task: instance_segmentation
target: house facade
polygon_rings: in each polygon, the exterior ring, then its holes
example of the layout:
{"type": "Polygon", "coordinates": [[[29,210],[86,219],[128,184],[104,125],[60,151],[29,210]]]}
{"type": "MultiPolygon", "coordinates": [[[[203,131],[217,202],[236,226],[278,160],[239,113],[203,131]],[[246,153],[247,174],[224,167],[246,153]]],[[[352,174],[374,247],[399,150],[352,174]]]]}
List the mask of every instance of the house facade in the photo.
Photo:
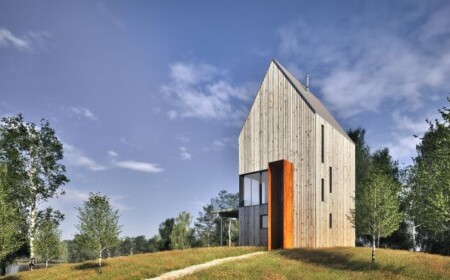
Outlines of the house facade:
{"type": "Polygon", "coordinates": [[[240,245],[266,246],[270,249],[301,247],[355,246],[355,230],[349,221],[350,209],[354,209],[355,173],[355,145],[342,128],[319,100],[277,61],[272,60],[239,135],[239,191],[240,195],[239,216],[240,225],[239,238],[240,245]]]}

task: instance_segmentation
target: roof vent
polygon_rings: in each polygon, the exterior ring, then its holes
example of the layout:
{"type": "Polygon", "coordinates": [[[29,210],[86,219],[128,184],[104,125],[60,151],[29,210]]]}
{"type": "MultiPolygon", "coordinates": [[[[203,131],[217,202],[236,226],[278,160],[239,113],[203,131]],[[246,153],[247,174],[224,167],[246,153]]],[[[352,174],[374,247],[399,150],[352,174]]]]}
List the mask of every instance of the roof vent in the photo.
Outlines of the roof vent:
{"type": "Polygon", "coordinates": [[[309,86],[310,82],[309,84],[310,77],[309,74],[306,74],[306,91],[309,92],[309,86]]]}

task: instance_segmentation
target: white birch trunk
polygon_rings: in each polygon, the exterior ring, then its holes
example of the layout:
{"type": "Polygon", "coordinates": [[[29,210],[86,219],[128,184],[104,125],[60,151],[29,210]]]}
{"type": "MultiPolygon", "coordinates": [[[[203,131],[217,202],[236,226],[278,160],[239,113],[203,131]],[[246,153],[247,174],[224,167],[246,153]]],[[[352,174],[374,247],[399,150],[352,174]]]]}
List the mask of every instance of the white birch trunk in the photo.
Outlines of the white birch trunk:
{"type": "Polygon", "coordinates": [[[99,259],[98,257],[99,267],[103,266],[102,265],[102,250],[99,250],[99,259]]]}
{"type": "MultiPolygon", "coordinates": [[[[34,200],[31,205],[31,213],[29,230],[30,240],[29,238],[30,254],[30,264],[34,258],[35,260],[35,249],[34,245],[35,237],[36,215],[37,217],[36,201],[34,200]]],[[[33,265],[30,265],[30,270],[33,270],[33,265]]]]}

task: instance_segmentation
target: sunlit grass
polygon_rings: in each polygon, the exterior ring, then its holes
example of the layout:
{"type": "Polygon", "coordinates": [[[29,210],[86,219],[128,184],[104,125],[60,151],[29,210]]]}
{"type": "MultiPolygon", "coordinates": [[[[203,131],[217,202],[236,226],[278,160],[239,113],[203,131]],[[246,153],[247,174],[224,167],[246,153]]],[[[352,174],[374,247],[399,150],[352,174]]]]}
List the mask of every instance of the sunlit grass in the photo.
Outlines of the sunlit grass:
{"type": "Polygon", "coordinates": [[[227,263],[187,276],[182,279],[450,279],[450,257],[403,251],[381,249],[377,251],[377,260],[373,265],[370,258],[371,254],[370,248],[330,248],[328,249],[297,249],[281,251],[273,251],[266,254],[237,262],[227,263]]]}
{"type": "Polygon", "coordinates": [[[5,277],[0,279],[25,279],[100,279],[144,279],[158,276],[166,272],[182,268],[220,258],[245,254],[263,250],[262,248],[246,247],[216,247],[214,248],[203,248],[162,252],[147,254],[141,254],[125,257],[120,257],[104,260],[103,266],[100,273],[97,268],[97,262],[88,262],[77,264],[63,264],[47,269],[41,269],[28,272],[23,272],[10,276],[5,277]]]}

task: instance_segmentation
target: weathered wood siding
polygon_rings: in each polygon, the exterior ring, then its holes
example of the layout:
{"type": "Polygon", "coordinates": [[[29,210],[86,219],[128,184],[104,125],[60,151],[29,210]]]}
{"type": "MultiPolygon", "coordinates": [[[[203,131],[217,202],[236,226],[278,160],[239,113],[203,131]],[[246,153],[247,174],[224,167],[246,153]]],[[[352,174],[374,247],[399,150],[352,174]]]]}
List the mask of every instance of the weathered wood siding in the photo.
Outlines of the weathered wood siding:
{"type": "Polygon", "coordinates": [[[350,209],[354,208],[355,165],[354,150],[354,144],[349,141],[339,132],[319,116],[316,116],[316,135],[321,135],[321,127],[324,126],[324,161],[322,164],[321,153],[321,140],[316,147],[316,175],[317,173],[316,182],[318,193],[315,199],[316,203],[316,242],[315,247],[348,246],[355,246],[355,232],[348,218],[350,215],[350,209]],[[321,184],[321,179],[324,179],[324,201],[322,201],[321,184]],[[332,167],[332,191],[330,194],[330,167],[332,167]],[[330,229],[330,214],[332,214],[332,226],[330,229]]]}
{"type": "MultiPolygon", "coordinates": [[[[269,162],[285,159],[294,164],[294,247],[354,246],[354,230],[349,224],[346,216],[353,203],[352,197],[354,190],[354,164],[354,144],[350,142],[330,125],[326,124],[322,118],[316,114],[303,99],[276,65],[272,62],[263,81],[250,111],[246,119],[239,136],[239,175],[267,169],[269,162]],[[326,202],[321,202],[321,178],[326,175],[330,162],[333,167],[333,194],[326,194],[326,202]],[[326,145],[325,152],[328,158],[325,163],[321,164],[321,123],[325,123],[326,145]],[[333,214],[333,229],[325,230],[324,225],[325,212],[327,224],[330,210],[333,214]]],[[[325,189],[328,190],[327,176],[325,180],[325,189]]],[[[242,231],[248,230],[243,224],[242,231]]]]}
{"type": "Polygon", "coordinates": [[[268,211],[267,204],[262,205],[254,206],[248,206],[239,208],[239,221],[240,225],[239,236],[239,244],[242,246],[267,246],[268,242],[267,238],[268,236],[267,229],[261,229],[261,215],[267,215],[268,211]],[[241,228],[245,228],[245,230],[241,230],[241,228]]]}

